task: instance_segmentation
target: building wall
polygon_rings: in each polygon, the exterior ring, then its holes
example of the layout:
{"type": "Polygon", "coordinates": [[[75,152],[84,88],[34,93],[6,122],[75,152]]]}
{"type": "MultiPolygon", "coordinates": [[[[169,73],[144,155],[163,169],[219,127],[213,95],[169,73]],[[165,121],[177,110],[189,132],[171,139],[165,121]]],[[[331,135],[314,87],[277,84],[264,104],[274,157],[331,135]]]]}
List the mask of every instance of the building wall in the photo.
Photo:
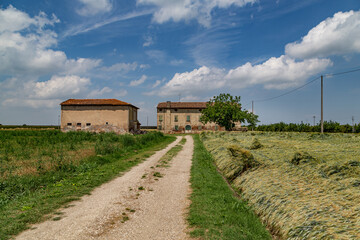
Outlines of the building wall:
{"type": "Polygon", "coordinates": [[[167,109],[157,109],[157,123],[158,129],[168,133],[171,132],[185,132],[187,125],[191,126],[191,132],[196,132],[204,130],[226,130],[222,127],[220,127],[214,123],[208,123],[205,125],[200,122],[201,110],[199,109],[167,109]],[[188,121],[187,116],[190,116],[190,121],[188,121]],[[177,121],[176,123],[175,116],[177,116],[177,121]],[[175,129],[177,125],[177,130],[175,129]]]}
{"type": "Polygon", "coordinates": [[[129,131],[133,126],[133,120],[134,116],[129,116],[129,112],[137,111],[136,109],[130,106],[65,106],[67,105],[61,107],[61,131],[82,130],[98,132],[108,132],[113,131],[117,133],[124,133],[129,131]],[[72,125],[68,125],[69,122],[72,125]],[[77,124],[81,124],[80,126],[77,124]]]}

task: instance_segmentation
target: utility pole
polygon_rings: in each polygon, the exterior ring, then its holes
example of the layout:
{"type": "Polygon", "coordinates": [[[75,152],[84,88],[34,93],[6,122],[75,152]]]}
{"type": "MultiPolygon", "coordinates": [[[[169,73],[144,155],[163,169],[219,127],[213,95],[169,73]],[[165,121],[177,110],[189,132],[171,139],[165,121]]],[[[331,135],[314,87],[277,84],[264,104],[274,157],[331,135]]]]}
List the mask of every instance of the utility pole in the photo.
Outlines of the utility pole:
{"type": "Polygon", "coordinates": [[[355,133],[354,119],[354,116],[352,116],[352,132],[355,133]]]}
{"type": "Polygon", "coordinates": [[[315,126],[315,120],[316,116],[314,114],[313,119],[313,126],[315,126]]]}
{"type": "Polygon", "coordinates": [[[148,114],[147,116],[147,127],[148,125],[148,114]]]}
{"type": "Polygon", "coordinates": [[[325,132],[324,131],[323,120],[323,77],[321,74],[321,133],[325,132]]]}
{"type": "Polygon", "coordinates": [[[254,113],[254,101],[252,101],[252,113],[254,113]]]}

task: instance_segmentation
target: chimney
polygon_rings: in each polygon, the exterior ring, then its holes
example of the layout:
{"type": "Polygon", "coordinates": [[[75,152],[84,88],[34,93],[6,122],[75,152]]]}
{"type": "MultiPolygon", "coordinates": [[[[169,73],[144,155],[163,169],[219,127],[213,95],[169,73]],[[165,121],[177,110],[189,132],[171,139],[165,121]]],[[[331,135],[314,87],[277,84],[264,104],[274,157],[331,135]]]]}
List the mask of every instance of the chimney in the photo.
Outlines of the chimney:
{"type": "Polygon", "coordinates": [[[167,101],[167,108],[171,108],[171,101],[167,101]]]}

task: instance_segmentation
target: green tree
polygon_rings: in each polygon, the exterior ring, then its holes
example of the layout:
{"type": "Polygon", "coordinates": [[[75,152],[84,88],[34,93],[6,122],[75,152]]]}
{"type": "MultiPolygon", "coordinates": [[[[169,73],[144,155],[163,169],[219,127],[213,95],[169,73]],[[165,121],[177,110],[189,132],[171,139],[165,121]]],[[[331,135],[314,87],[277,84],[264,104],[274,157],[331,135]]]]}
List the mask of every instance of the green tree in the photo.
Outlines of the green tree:
{"type": "Polygon", "coordinates": [[[232,96],[229,94],[225,94],[223,93],[218,96],[214,96],[207,104],[206,108],[202,110],[202,115],[200,121],[205,124],[209,122],[214,122],[219,125],[225,127],[226,130],[230,131],[234,126],[236,121],[237,122],[245,123],[245,121],[251,126],[255,126],[258,121],[258,116],[245,110],[241,110],[240,96],[232,96]]]}

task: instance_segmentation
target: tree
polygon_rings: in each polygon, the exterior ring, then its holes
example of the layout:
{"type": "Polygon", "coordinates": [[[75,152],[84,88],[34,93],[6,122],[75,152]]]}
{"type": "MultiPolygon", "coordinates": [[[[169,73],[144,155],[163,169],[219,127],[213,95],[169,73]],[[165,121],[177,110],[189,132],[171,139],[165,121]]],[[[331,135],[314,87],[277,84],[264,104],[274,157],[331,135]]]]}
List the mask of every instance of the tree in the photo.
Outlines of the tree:
{"type": "Polygon", "coordinates": [[[235,122],[245,123],[245,121],[251,125],[249,126],[255,126],[258,121],[258,116],[245,110],[241,110],[240,96],[236,96],[234,97],[229,94],[222,93],[218,96],[214,96],[207,104],[206,108],[202,110],[202,115],[200,121],[204,124],[210,122],[214,122],[219,125],[225,127],[226,130],[229,131],[235,126],[235,122]]]}

